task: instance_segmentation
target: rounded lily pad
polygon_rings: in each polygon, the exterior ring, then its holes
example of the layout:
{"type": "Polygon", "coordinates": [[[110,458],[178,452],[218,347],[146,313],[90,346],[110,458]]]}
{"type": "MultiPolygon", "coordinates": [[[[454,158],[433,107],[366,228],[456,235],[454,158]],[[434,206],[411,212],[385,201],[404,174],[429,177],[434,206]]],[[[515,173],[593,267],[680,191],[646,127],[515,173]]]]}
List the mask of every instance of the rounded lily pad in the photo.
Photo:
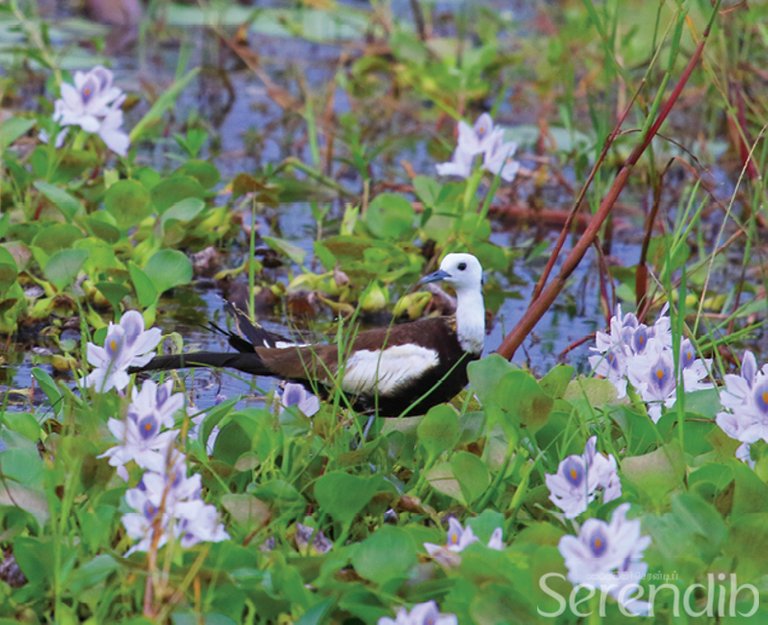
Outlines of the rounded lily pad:
{"type": "Polygon", "coordinates": [[[415,213],[410,202],[400,195],[389,193],[384,193],[377,196],[370,204],[365,215],[366,224],[371,233],[380,238],[399,238],[412,230],[415,213]]]}
{"type": "Polygon", "coordinates": [[[71,224],[61,223],[56,223],[44,227],[37,233],[32,242],[32,244],[42,249],[49,255],[59,250],[70,248],[79,240],[84,236],[80,229],[71,224]]]}
{"type": "Polygon", "coordinates": [[[120,231],[115,224],[115,220],[111,214],[106,212],[99,212],[89,216],[85,221],[87,227],[93,235],[108,243],[116,243],[120,238],[120,231]]]}
{"type": "Polygon", "coordinates": [[[43,272],[46,278],[60,290],[64,288],[73,282],[88,256],[88,252],[84,250],[65,249],[57,252],[52,255],[47,262],[43,272]]]}
{"type": "Polygon", "coordinates": [[[191,262],[187,256],[181,252],[175,250],[163,249],[154,254],[149,260],[144,269],[159,294],[176,286],[187,284],[192,280],[193,270],[191,262]]]}
{"type": "Polygon", "coordinates": [[[115,219],[120,228],[129,228],[136,225],[143,219],[150,214],[152,210],[150,193],[142,184],[134,180],[121,180],[112,185],[107,191],[104,199],[106,209],[115,219]]]}
{"type": "Polygon", "coordinates": [[[220,174],[217,168],[209,162],[203,160],[193,159],[188,161],[177,170],[178,174],[190,176],[194,178],[199,182],[201,186],[207,189],[212,187],[219,182],[220,174]]]}
{"type": "Polygon", "coordinates": [[[174,175],[156,185],[152,190],[152,201],[158,212],[162,213],[172,206],[187,198],[198,198],[203,199],[205,196],[205,191],[197,179],[187,175],[174,175]]]}

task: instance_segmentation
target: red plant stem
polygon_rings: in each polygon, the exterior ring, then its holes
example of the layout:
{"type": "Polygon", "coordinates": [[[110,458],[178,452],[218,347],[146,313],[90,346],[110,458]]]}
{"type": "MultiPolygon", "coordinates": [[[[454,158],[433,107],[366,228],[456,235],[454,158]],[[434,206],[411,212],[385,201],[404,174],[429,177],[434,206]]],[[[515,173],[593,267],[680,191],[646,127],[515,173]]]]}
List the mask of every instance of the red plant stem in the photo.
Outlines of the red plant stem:
{"type": "MultiPolygon", "coordinates": [[[[668,116],[701,57],[718,9],[718,3],[697,47],[668,99],[661,108],[656,119],[641,141],[634,149],[617,174],[611,187],[608,191],[586,229],[563,262],[560,272],[533,300],[531,304],[518,323],[504,339],[496,352],[508,359],[512,358],[517,349],[547,311],[564,287],[568,278],[578,265],[589,248],[597,237],[604,222],[610,213],[626,183],[632,170],[668,116]]],[[[607,143],[617,134],[626,114],[624,113],[606,142],[607,143]]],[[[586,190],[584,188],[575,207],[577,208],[586,190]]],[[[585,187],[590,183],[593,172],[585,187]]],[[[566,237],[561,232],[561,239],[566,237]]]]}
{"type": "Polygon", "coordinates": [[[574,220],[581,206],[585,196],[599,168],[604,161],[610,147],[615,140],[638,95],[638,89],[619,118],[616,125],[606,140],[600,154],[581,189],[577,198],[562,228],[552,253],[534,289],[529,310],[540,295],[561,251],[574,220]]]}
{"type": "Polygon", "coordinates": [[[644,237],[641,248],[641,252],[636,275],[635,288],[635,292],[637,307],[638,319],[642,322],[647,311],[646,301],[647,293],[648,268],[646,263],[654,226],[660,208],[663,183],[664,178],[669,169],[673,161],[671,159],[655,182],[653,190],[653,203],[646,221],[644,237]]]}
{"type": "Polygon", "coordinates": [[[750,180],[754,180],[759,177],[759,172],[751,155],[749,146],[752,142],[746,118],[744,99],[743,93],[735,83],[734,81],[729,81],[729,98],[733,104],[735,104],[736,112],[736,116],[729,116],[734,127],[735,140],[738,148],[742,164],[746,164],[746,171],[750,180]]]}

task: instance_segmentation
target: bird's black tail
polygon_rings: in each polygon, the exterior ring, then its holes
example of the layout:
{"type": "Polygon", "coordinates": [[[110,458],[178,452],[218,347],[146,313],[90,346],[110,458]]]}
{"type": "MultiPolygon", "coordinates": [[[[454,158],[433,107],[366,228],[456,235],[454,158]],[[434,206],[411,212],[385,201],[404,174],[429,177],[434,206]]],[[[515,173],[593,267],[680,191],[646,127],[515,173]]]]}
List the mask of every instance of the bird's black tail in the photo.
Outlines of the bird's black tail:
{"type": "Polygon", "coordinates": [[[233,368],[252,375],[272,375],[272,373],[259,356],[255,353],[194,352],[185,354],[158,356],[142,367],[133,367],[128,369],[129,373],[152,371],[157,371],[197,367],[224,368],[233,368]]]}

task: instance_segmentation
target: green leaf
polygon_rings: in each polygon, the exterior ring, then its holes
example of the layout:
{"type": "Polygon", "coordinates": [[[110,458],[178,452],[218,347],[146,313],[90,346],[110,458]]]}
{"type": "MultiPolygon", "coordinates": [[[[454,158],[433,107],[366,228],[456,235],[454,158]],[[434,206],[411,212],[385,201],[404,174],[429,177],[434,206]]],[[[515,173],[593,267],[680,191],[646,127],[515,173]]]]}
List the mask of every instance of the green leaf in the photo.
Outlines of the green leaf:
{"type": "Polygon", "coordinates": [[[469,381],[472,389],[478,396],[483,404],[487,403],[495,394],[497,388],[500,381],[507,373],[517,368],[499,354],[491,354],[480,360],[469,363],[467,368],[469,381]]]}
{"type": "Polygon", "coordinates": [[[160,121],[165,112],[175,107],[178,101],[179,95],[194,78],[200,70],[198,68],[194,68],[184,76],[173,83],[169,88],[164,90],[160,96],[154,103],[150,109],[138,123],[132,129],[129,136],[132,144],[141,138],[151,126],[160,121]]]}
{"type": "Polygon", "coordinates": [[[35,124],[37,120],[17,117],[11,117],[0,124],[0,152],[2,152],[11,145],[19,138],[30,130],[35,124]]]}
{"type": "MultiPolygon", "coordinates": [[[[223,614],[210,612],[201,614],[179,610],[175,610],[171,615],[171,625],[237,625],[237,622],[230,617],[223,614]]],[[[224,594],[223,591],[218,594],[224,594]]]]}
{"type": "Polygon", "coordinates": [[[144,309],[156,303],[159,295],[152,281],[146,273],[134,263],[130,262],[128,266],[130,276],[134,286],[139,303],[144,309]]]}
{"type": "Polygon", "coordinates": [[[464,505],[468,503],[464,496],[461,486],[449,462],[442,462],[433,466],[426,474],[426,479],[433,489],[455,499],[464,505]]]}
{"type": "Polygon", "coordinates": [[[373,235],[380,238],[402,238],[408,233],[412,231],[415,213],[410,202],[400,195],[389,193],[381,193],[369,205],[365,214],[365,223],[373,235]]]}
{"type": "Polygon", "coordinates": [[[69,249],[65,249],[57,252],[51,256],[45,266],[43,272],[46,279],[55,285],[57,289],[61,290],[73,282],[77,276],[80,269],[88,257],[88,252],[83,250],[69,249]]]}
{"type": "Polygon", "coordinates": [[[133,180],[120,180],[109,187],[106,192],[104,200],[106,211],[112,215],[120,228],[125,229],[138,225],[141,220],[151,214],[152,208],[150,192],[140,182],[133,180]]]}
{"type": "Polygon", "coordinates": [[[5,425],[11,430],[21,435],[30,441],[37,442],[41,437],[41,428],[35,417],[32,414],[23,412],[6,412],[4,416],[5,425]]]}
{"type": "Polygon", "coordinates": [[[55,185],[40,181],[36,181],[33,186],[39,191],[55,206],[61,211],[68,221],[72,221],[77,213],[83,209],[81,202],[64,190],[55,185]]]}
{"type": "Polygon", "coordinates": [[[369,477],[353,475],[340,471],[331,471],[320,477],[315,484],[314,493],[320,508],[336,520],[344,524],[350,523],[355,517],[369,502],[376,494],[384,490],[394,490],[378,475],[369,477]]]}
{"type": "Polygon", "coordinates": [[[465,501],[469,503],[475,501],[483,494],[490,484],[490,474],[484,462],[477,456],[468,452],[460,451],[453,455],[450,461],[451,468],[455,476],[459,483],[465,501]]]}
{"type": "Polygon", "coordinates": [[[520,370],[515,370],[506,374],[499,383],[492,401],[498,405],[506,416],[512,420],[512,424],[521,423],[534,432],[541,428],[546,422],[554,403],[553,398],[543,392],[537,381],[527,372],[520,370]]]}
{"type": "Polygon", "coordinates": [[[274,250],[288,257],[293,262],[298,265],[302,265],[306,256],[306,251],[300,247],[283,239],[267,236],[263,236],[262,238],[267,245],[274,250]]]}
{"type": "Polygon", "coordinates": [[[8,506],[17,507],[32,515],[43,528],[50,515],[47,498],[45,494],[42,490],[35,489],[24,486],[14,481],[6,479],[0,481],[0,506],[8,506]]]}
{"type": "Polygon", "coordinates": [[[84,236],[83,232],[74,225],[66,223],[57,223],[44,226],[37,233],[32,241],[32,245],[38,246],[50,255],[61,249],[71,248],[75,242],[83,238],[84,236]]]}
{"type": "Polygon", "coordinates": [[[459,440],[461,433],[458,416],[455,410],[449,405],[434,405],[422,419],[417,428],[417,436],[419,441],[423,446],[429,458],[433,459],[443,452],[454,447],[459,440]]]}
{"type": "Polygon", "coordinates": [[[257,529],[266,525],[270,517],[270,508],[266,503],[250,494],[240,493],[229,493],[222,496],[220,501],[223,507],[237,523],[243,526],[246,530],[257,529]]]}
{"type": "Polygon", "coordinates": [[[768,513],[753,513],[744,515],[734,520],[731,525],[728,538],[723,545],[723,551],[730,561],[736,563],[738,573],[740,577],[747,578],[764,575],[765,565],[764,553],[768,553],[768,513]]]}
{"type": "Polygon", "coordinates": [[[702,548],[709,552],[710,557],[714,557],[719,550],[722,543],[726,538],[728,530],[722,517],[713,505],[705,501],[700,497],[691,493],[683,492],[672,496],[672,512],[680,519],[687,532],[701,536],[703,543],[702,548]]]}
{"type": "MultiPolygon", "coordinates": [[[[275,511],[275,515],[295,516],[301,514],[306,509],[307,503],[301,493],[291,484],[283,480],[278,479],[274,479],[270,481],[259,485],[253,489],[253,494],[260,499],[269,502],[271,506],[275,511]]],[[[216,444],[218,449],[218,439],[216,444]]]]}
{"type": "Polygon", "coordinates": [[[425,206],[433,208],[437,206],[439,196],[441,189],[441,185],[433,178],[425,176],[416,176],[412,181],[415,193],[425,206]]]}
{"type": "Polygon", "coordinates": [[[575,369],[571,365],[558,364],[549,371],[539,382],[541,389],[553,398],[561,398],[565,392],[573,376],[575,369]]]}
{"type": "Polygon", "coordinates": [[[0,293],[3,293],[9,289],[16,281],[18,274],[18,270],[14,257],[4,248],[0,246],[0,293]]]}
{"type": "Polygon", "coordinates": [[[155,253],[147,263],[144,269],[152,282],[158,294],[162,293],[176,286],[187,284],[192,280],[193,274],[192,264],[188,257],[182,252],[175,250],[164,249],[155,253]]]}
{"type": "Polygon", "coordinates": [[[652,502],[661,502],[672,491],[677,488],[682,487],[686,469],[685,458],[676,440],[645,455],[625,457],[621,463],[622,474],[626,480],[637,488],[652,502]]]}
{"type": "Polygon", "coordinates": [[[377,584],[382,585],[392,579],[405,578],[411,568],[417,562],[417,545],[409,532],[399,527],[384,525],[362,542],[354,552],[352,563],[357,573],[362,577],[377,584]]]}
{"type": "Polygon", "coordinates": [[[732,508],[732,514],[734,518],[740,515],[755,512],[763,512],[768,511],[768,487],[755,473],[752,469],[743,463],[735,460],[731,460],[731,467],[735,477],[732,508]]]}
{"type": "Polygon", "coordinates": [[[203,188],[209,189],[215,185],[220,180],[220,174],[217,168],[211,162],[195,159],[190,159],[176,171],[178,173],[193,177],[198,181],[203,188]]]}
{"type": "Polygon", "coordinates": [[[94,236],[99,238],[108,243],[113,244],[119,241],[121,234],[119,229],[112,223],[113,219],[108,213],[104,211],[99,212],[88,216],[85,220],[85,225],[94,236]]]}
{"type": "Polygon", "coordinates": [[[578,400],[585,402],[593,407],[602,407],[616,402],[617,396],[616,388],[612,382],[606,379],[582,376],[578,376],[569,383],[563,395],[563,399],[573,403],[578,400]]]}
{"type": "Polygon", "coordinates": [[[478,516],[468,520],[467,525],[471,527],[478,538],[485,544],[489,541],[494,530],[505,525],[504,515],[496,510],[489,509],[485,509],[478,516]]]}
{"type": "Polygon", "coordinates": [[[195,197],[190,197],[181,200],[170,207],[162,214],[161,223],[164,227],[170,221],[174,220],[182,222],[187,222],[191,221],[201,213],[205,207],[205,203],[202,199],[195,197]]]}
{"type": "Polygon", "coordinates": [[[74,569],[66,582],[68,590],[75,596],[79,596],[82,592],[95,586],[104,580],[120,568],[119,562],[109,554],[100,554],[74,569]]]}
{"type": "Polygon", "coordinates": [[[334,599],[328,598],[320,601],[312,606],[296,621],[296,625],[321,625],[324,623],[328,622],[327,616],[335,603],[334,599]]]}
{"type": "Polygon", "coordinates": [[[95,286],[101,293],[115,310],[119,310],[123,298],[130,294],[130,290],[124,283],[102,281],[95,284],[95,286]]]}
{"type": "Polygon", "coordinates": [[[63,408],[61,392],[52,377],[44,370],[38,367],[36,367],[31,370],[32,375],[38,383],[41,389],[47,397],[52,407],[57,414],[60,414],[63,408]]]}
{"type": "Polygon", "coordinates": [[[191,198],[203,199],[205,196],[205,191],[196,179],[185,175],[175,175],[160,182],[152,188],[151,194],[152,200],[157,211],[161,214],[183,200],[191,198]]]}

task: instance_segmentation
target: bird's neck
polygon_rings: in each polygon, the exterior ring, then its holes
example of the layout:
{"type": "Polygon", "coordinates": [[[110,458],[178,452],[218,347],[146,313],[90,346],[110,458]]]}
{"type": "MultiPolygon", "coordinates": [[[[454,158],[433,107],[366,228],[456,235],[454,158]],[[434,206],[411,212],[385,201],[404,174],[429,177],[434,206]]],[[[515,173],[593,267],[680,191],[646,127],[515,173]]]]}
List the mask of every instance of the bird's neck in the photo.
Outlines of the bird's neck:
{"type": "Polygon", "coordinates": [[[485,335],[485,312],[482,292],[478,290],[457,291],[457,303],[456,314],[457,336],[463,351],[478,355],[483,351],[485,335]]]}

